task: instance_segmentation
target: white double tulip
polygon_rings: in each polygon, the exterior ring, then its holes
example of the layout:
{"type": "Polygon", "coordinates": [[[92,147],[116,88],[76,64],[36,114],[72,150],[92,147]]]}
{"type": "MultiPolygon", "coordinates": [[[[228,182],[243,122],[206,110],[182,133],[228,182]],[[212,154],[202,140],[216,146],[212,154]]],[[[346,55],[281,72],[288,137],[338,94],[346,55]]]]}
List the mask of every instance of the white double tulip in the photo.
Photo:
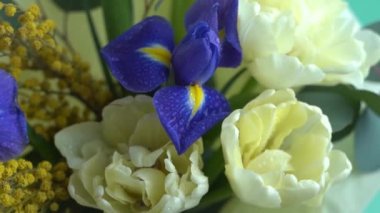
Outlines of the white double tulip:
{"type": "Polygon", "coordinates": [[[239,0],[238,23],[238,30],[245,63],[252,75],[265,87],[279,89],[315,84],[325,84],[330,85],[340,83],[346,83],[360,86],[368,74],[370,66],[374,65],[380,58],[380,37],[371,31],[367,30],[361,30],[359,24],[349,9],[346,2],[342,0],[283,0],[279,1],[267,0],[239,0]]]}
{"type": "Polygon", "coordinates": [[[351,163],[343,152],[332,149],[331,137],[332,131],[328,119],[318,108],[296,100],[293,90],[277,90],[268,90],[249,103],[242,109],[236,110],[223,121],[221,135],[221,139],[225,162],[226,175],[234,192],[239,199],[246,203],[262,207],[277,208],[292,205],[306,204],[311,205],[319,205],[324,193],[332,182],[350,175],[351,169],[351,163]]]}
{"type": "Polygon", "coordinates": [[[198,205],[201,198],[208,190],[208,180],[201,170],[203,165],[201,155],[203,151],[203,146],[201,140],[194,144],[185,154],[178,156],[174,148],[161,125],[153,107],[151,98],[146,96],[137,96],[136,98],[130,97],[114,101],[103,110],[103,122],[90,122],[74,125],[63,130],[56,135],[55,144],[73,170],[68,187],[70,195],[80,204],[109,212],[180,212],[198,205]]]}

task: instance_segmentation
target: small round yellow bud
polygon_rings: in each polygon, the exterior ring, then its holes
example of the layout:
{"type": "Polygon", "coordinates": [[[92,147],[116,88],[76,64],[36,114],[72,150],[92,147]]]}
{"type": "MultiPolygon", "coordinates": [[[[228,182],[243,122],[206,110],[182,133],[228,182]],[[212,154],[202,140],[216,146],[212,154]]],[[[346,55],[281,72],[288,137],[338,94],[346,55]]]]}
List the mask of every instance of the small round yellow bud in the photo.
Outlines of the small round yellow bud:
{"type": "Polygon", "coordinates": [[[43,168],[47,170],[48,171],[50,171],[52,168],[52,164],[50,162],[46,161],[42,161],[42,162],[38,164],[39,169],[40,168],[43,168]]]}
{"type": "Polygon", "coordinates": [[[13,17],[16,13],[17,12],[17,8],[12,4],[7,4],[5,7],[5,15],[11,17],[13,17]]]}
{"type": "Polygon", "coordinates": [[[50,210],[53,212],[57,212],[59,209],[59,204],[56,202],[54,202],[50,204],[50,210]]]}
{"type": "Polygon", "coordinates": [[[38,213],[39,207],[38,209],[38,205],[31,203],[33,204],[27,204],[25,207],[25,213],[38,213]]]}
{"type": "Polygon", "coordinates": [[[15,199],[10,195],[5,193],[1,193],[3,194],[0,194],[0,202],[3,206],[8,207],[13,205],[15,201],[15,199]]]}

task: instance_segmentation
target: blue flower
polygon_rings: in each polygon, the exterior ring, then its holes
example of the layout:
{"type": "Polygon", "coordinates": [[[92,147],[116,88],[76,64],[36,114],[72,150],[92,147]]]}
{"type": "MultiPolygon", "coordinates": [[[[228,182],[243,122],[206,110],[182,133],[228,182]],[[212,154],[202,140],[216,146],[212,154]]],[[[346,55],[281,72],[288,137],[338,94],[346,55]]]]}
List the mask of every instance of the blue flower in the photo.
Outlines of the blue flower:
{"type": "Polygon", "coordinates": [[[203,84],[212,77],[219,63],[220,55],[220,46],[219,39],[216,33],[211,29],[207,23],[203,22],[199,22],[195,25],[194,25],[187,35],[175,49],[173,54],[172,65],[175,72],[175,78],[176,84],[181,85],[203,84]]]}
{"type": "Polygon", "coordinates": [[[171,53],[174,47],[173,32],[169,23],[161,17],[156,16],[148,18],[134,26],[116,39],[110,42],[107,46],[102,49],[102,54],[109,66],[114,77],[121,83],[124,88],[134,92],[147,92],[152,91],[166,81],[168,77],[171,61],[171,53]]]}
{"type": "Polygon", "coordinates": [[[0,69],[0,99],[1,97],[0,106],[0,161],[6,161],[17,156],[21,154],[28,142],[27,128],[25,116],[17,104],[17,84],[14,78],[6,72],[0,69]]]}
{"type": "Polygon", "coordinates": [[[207,21],[200,21],[192,25],[188,33],[178,46],[174,49],[173,33],[169,23],[165,20],[157,16],[153,16],[146,19],[134,26],[115,40],[109,43],[102,51],[104,57],[116,79],[127,89],[132,91],[143,92],[153,91],[168,79],[169,71],[173,71],[176,86],[165,87],[157,91],[154,96],[154,103],[159,119],[176,147],[178,153],[182,154],[199,138],[213,126],[228,115],[230,111],[229,105],[223,95],[208,87],[203,86],[212,76],[218,66],[221,56],[221,46],[217,34],[207,21]]]}
{"type": "Polygon", "coordinates": [[[238,0],[197,0],[189,10],[186,15],[185,22],[187,29],[191,28],[192,26],[200,21],[204,21],[208,23],[216,32],[221,32],[221,34],[224,34],[224,38],[222,42],[222,51],[221,58],[219,66],[226,67],[235,67],[240,65],[242,59],[242,55],[240,43],[238,38],[237,25],[238,0]]]}

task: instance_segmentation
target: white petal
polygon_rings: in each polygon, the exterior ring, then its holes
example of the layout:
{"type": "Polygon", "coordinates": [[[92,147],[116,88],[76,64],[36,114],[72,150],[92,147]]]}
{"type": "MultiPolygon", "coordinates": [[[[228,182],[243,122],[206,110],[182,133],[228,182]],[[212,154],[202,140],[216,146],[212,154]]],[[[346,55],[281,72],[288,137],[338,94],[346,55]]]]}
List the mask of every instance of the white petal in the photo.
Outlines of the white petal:
{"type": "Polygon", "coordinates": [[[130,96],[122,99],[119,99],[106,106],[103,110],[102,132],[106,141],[116,146],[119,143],[127,143],[131,135],[134,131],[136,127],[137,123],[141,117],[148,113],[154,112],[152,101],[148,96],[137,96],[134,98],[130,96]]]}
{"type": "Polygon", "coordinates": [[[68,191],[71,197],[75,199],[80,205],[86,206],[94,208],[97,208],[96,202],[95,201],[85,188],[84,189],[83,184],[77,173],[73,173],[70,177],[68,187],[68,191]]]}
{"type": "Polygon", "coordinates": [[[330,166],[328,170],[328,172],[332,181],[335,181],[343,179],[347,177],[348,177],[352,170],[352,166],[345,153],[341,151],[337,150],[332,150],[329,155],[330,161],[330,166]]]}
{"type": "Polygon", "coordinates": [[[270,55],[272,56],[256,58],[254,62],[249,65],[248,69],[252,74],[260,83],[269,88],[287,88],[301,86],[321,82],[325,75],[323,71],[316,66],[312,64],[308,65],[304,65],[295,57],[276,54],[270,55]]]}
{"type": "Polygon", "coordinates": [[[361,30],[356,34],[356,38],[363,42],[364,44],[364,49],[366,53],[366,59],[362,66],[362,70],[365,78],[368,74],[369,68],[379,62],[380,58],[380,36],[374,32],[370,30],[361,30]]]}
{"type": "Polygon", "coordinates": [[[134,131],[130,138],[129,144],[132,145],[138,145],[143,146],[148,149],[152,151],[158,149],[166,144],[170,140],[167,134],[163,128],[160,122],[156,113],[149,113],[151,114],[147,114],[140,118],[134,131]]]}
{"type": "Polygon", "coordinates": [[[255,205],[272,208],[277,208],[281,206],[281,199],[280,195],[276,189],[271,186],[266,186],[260,176],[252,171],[234,167],[231,165],[226,165],[226,175],[230,183],[231,187],[235,193],[237,197],[243,201],[250,204],[255,205]]]}
{"type": "MultiPolygon", "coordinates": [[[[67,160],[69,167],[73,169],[79,169],[83,163],[89,156],[83,157],[82,147],[86,144],[90,144],[90,146],[96,149],[101,149],[102,145],[98,142],[102,139],[101,129],[101,125],[96,122],[87,122],[85,123],[77,124],[64,129],[59,132],[55,135],[55,144],[58,149],[61,153],[67,160]]],[[[89,153],[86,154],[89,155],[89,153]]]]}
{"type": "Polygon", "coordinates": [[[159,149],[153,152],[149,151],[147,148],[140,146],[131,146],[129,149],[129,155],[134,166],[139,167],[152,167],[156,163],[158,158],[160,157],[163,152],[163,150],[161,149],[159,149]]]}
{"type": "MultiPolygon", "coordinates": [[[[278,208],[264,208],[248,204],[243,202],[236,198],[232,198],[231,200],[226,203],[223,207],[221,211],[221,213],[250,213],[254,212],[263,213],[321,213],[321,212],[320,208],[311,207],[305,206],[294,206],[278,208]]],[[[324,212],[327,213],[332,213],[330,212],[324,212]]],[[[336,212],[338,211],[333,211],[336,212]]]]}

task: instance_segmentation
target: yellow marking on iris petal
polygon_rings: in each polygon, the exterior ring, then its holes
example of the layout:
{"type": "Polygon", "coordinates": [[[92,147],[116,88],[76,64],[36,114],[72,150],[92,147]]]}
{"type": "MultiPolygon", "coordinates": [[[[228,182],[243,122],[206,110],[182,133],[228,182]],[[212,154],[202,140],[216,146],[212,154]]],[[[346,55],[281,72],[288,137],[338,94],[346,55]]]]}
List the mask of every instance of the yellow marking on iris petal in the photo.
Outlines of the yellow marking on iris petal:
{"type": "Polygon", "coordinates": [[[165,47],[159,44],[157,44],[147,47],[140,48],[139,51],[143,53],[148,57],[153,60],[163,64],[167,67],[171,66],[170,65],[171,59],[171,52],[165,47]]]}
{"type": "Polygon", "coordinates": [[[199,109],[204,101],[204,92],[201,86],[200,86],[196,84],[196,85],[189,86],[189,94],[192,104],[193,104],[192,115],[196,115],[195,114],[199,109]]]}

